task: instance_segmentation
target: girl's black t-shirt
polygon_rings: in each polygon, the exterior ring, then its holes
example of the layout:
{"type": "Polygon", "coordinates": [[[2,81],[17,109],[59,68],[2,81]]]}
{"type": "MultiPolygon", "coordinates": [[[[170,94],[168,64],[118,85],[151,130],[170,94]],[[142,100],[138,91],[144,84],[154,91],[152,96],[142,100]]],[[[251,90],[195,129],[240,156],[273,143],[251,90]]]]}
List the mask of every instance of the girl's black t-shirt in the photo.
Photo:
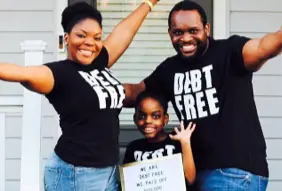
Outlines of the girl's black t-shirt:
{"type": "Polygon", "coordinates": [[[53,106],[59,115],[60,119],[60,126],[62,130],[62,134],[55,148],[56,154],[63,160],[76,166],[95,167],[103,167],[117,164],[119,159],[119,148],[118,144],[119,128],[119,114],[121,110],[123,101],[125,97],[125,92],[122,85],[113,75],[107,67],[109,58],[107,50],[104,47],[97,58],[89,65],[82,65],[70,60],[65,60],[44,64],[52,70],[54,78],[54,89],[46,97],[53,106]]]}
{"type": "Polygon", "coordinates": [[[179,142],[173,140],[168,136],[164,141],[151,143],[146,139],[141,139],[135,140],[129,143],[126,149],[125,155],[124,157],[123,164],[134,162],[142,161],[152,159],[160,158],[166,156],[170,156],[174,154],[181,153],[182,153],[181,146],[179,142]]]}

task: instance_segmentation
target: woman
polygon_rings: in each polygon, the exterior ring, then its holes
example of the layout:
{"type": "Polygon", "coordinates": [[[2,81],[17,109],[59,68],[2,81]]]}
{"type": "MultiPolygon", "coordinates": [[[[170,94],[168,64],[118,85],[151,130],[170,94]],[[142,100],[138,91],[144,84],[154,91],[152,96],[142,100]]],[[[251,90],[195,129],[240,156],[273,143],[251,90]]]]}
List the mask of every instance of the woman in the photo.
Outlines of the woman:
{"type": "Polygon", "coordinates": [[[67,59],[42,65],[43,66],[22,67],[15,64],[0,63],[0,80],[19,82],[29,89],[38,93],[44,94],[60,116],[60,125],[62,129],[62,136],[60,137],[52,155],[49,159],[46,164],[44,175],[45,190],[51,191],[56,190],[65,190],[69,191],[74,190],[90,190],[92,191],[117,190],[116,167],[119,156],[118,138],[119,126],[119,120],[118,116],[120,112],[125,94],[123,86],[114,78],[108,69],[113,65],[126,49],[129,45],[141,24],[150,10],[157,0],[152,0],[142,4],[116,27],[110,35],[102,43],[102,18],[100,12],[85,3],[78,3],[67,7],[62,14],[62,26],[65,32],[65,40],[68,55],[67,59]]]}

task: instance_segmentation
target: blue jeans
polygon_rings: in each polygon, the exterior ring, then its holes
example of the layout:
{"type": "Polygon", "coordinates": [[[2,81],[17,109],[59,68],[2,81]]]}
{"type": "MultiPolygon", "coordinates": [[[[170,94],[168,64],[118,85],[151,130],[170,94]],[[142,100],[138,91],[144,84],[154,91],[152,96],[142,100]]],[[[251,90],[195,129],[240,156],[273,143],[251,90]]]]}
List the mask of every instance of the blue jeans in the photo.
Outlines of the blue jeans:
{"type": "Polygon", "coordinates": [[[54,152],[46,163],[44,173],[44,183],[45,191],[118,191],[118,186],[116,166],[113,166],[102,168],[77,167],[65,162],[58,157],[54,152]]]}
{"type": "Polygon", "coordinates": [[[252,173],[240,169],[234,168],[227,168],[223,169],[207,170],[198,172],[197,177],[197,190],[204,191],[265,191],[268,183],[268,178],[252,174],[252,173]]]}

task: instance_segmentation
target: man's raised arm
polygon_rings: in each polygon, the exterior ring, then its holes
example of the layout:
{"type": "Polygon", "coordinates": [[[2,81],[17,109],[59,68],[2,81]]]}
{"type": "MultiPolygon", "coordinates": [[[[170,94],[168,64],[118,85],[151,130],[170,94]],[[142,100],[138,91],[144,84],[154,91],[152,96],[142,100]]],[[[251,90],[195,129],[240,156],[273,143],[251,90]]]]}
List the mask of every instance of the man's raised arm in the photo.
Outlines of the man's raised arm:
{"type": "Polygon", "coordinates": [[[139,82],[141,83],[135,84],[123,84],[125,89],[126,95],[123,105],[125,106],[123,107],[134,107],[136,98],[139,93],[143,91],[145,91],[146,87],[144,81],[139,82]]]}
{"type": "Polygon", "coordinates": [[[267,60],[276,56],[282,52],[282,26],[279,31],[272,33],[270,33],[262,37],[263,38],[253,39],[250,40],[244,45],[243,50],[243,55],[245,68],[250,71],[256,71],[260,69],[261,67],[267,60]]]}

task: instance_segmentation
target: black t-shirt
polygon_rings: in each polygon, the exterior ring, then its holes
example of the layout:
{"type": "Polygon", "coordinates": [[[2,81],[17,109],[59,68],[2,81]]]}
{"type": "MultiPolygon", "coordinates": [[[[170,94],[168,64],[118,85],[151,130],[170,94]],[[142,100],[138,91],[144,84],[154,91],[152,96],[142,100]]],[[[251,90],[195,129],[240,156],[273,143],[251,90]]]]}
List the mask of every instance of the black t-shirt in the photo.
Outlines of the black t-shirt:
{"type": "Polygon", "coordinates": [[[165,156],[170,156],[174,154],[181,153],[181,146],[179,142],[170,139],[169,135],[164,141],[152,143],[150,141],[149,143],[147,139],[139,139],[132,142],[127,146],[124,158],[123,163],[124,164],[132,162],[142,161],[150,159],[154,159],[159,158],[165,156]]]}
{"type": "Polygon", "coordinates": [[[243,60],[242,51],[244,44],[250,39],[234,35],[227,39],[221,40],[217,40],[209,39],[209,47],[205,55],[192,61],[188,61],[178,55],[168,58],[161,64],[156,69],[149,77],[144,80],[147,90],[154,91],[164,94],[168,101],[171,101],[179,119],[184,119],[186,126],[190,120],[197,124],[196,129],[191,138],[193,152],[197,169],[199,170],[231,167],[243,169],[262,176],[268,176],[268,169],[266,159],[266,146],[258,116],[254,100],[252,81],[252,73],[245,69],[243,60]]]}
{"type": "Polygon", "coordinates": [[[82,65],[70,60],[64,60],[46,64],[52,71],[54,78],[54,87],[50,94],[46,95],[49,101],[54,107],[60,117],[60,125],[62,130],[62,134],[55,148],[56,154],[67,162],[77,166],[96,167],[103,167],[117,164],[119,157],[118,134],[119,136],[119,114],[122,107],[122,103],[125,96],[124,88],[115,78],[107,68],[108,60],[108,52],[104,47],[97,58],[89,65],[82,65]]]}

